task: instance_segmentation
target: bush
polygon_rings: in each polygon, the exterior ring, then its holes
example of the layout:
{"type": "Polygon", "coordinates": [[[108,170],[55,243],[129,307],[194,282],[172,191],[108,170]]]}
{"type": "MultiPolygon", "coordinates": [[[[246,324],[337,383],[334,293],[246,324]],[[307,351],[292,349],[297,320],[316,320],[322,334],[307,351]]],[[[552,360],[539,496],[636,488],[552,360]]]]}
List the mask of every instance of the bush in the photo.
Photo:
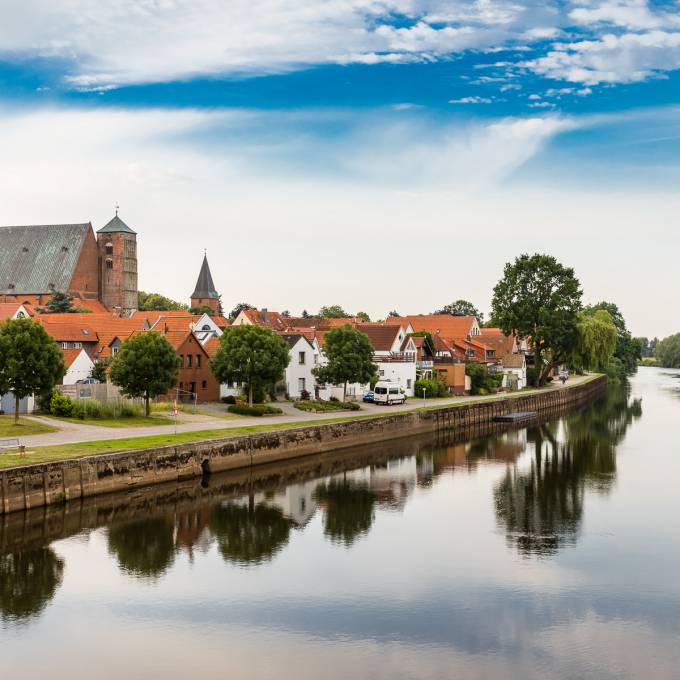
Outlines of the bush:
{"type": "Polygon", "coordinates": [[[73,415],[75,404],[71,398],[56,391],[52,394],[50,405],[50,413],[59,417],[70,417],[73,415]]]}
{"type": "Polygon", "coordinates": [[[311,395],[309,391],[303,389],[300,393],[300,399],[303,401],[308,401],[311,397],[311,395]]]}
{"type": "Polygon", "coordinates": [[[340,401],[338,397],[334,396],[330,396],[329,399],[330,402],[338,402],[340,401]]]}
{"type": "Polygon", "coordinates": [[[235,396],[231,395],[227,395],[227,396],[221,398],[221,402],[225,404],[236,404],[236,400],[235,396]]]}
{"type": "Polygon", "coordinates": [[[239,415],[259,417],[267,415],[278,415],[283,413],[282,409],[266,405],[257,404],[251,407],[246,405],[234,404],[227,407],[227,412],[239,415]]]}
{"type": "Polygon", "coordinates": [[[335,401],[309,400],[302,400],[295,403],[294,407],[300,410],[308,412],[329,412],[349,410],[355,411],[361,408],[357,402],[342,402],[336,399],[335,401]]]}
{"type": "Polygon", "coordinates": [[[433,398],[447,396],[448,394],[448,389],[445,383],[432,379],[427,380],[416,380],[414,390],[415,397],[423,397],[423,391],[425,391],[425,398],[433,398]]]}
{"type": "Polygon", "coordinates": [[[470,376],[471,384],[471,394],[476,395],[495,394],[502,383],[503,377],[503,373],[490,374],[486,366],[481,364],[468,364],[466,367],[466,375],[470,376]]]}
{"type": "Polygon", "coordinates": [[[83,420],[88,419],[109,419],[141,417],[145,415],[145,411],[142,407],[127,402],[107,404],[91,399],[74,401],[73,417],[83,420]]]}
{"type": "Polygon", "coordinates": [[[51,414],[51,400],[56,390],[51,390],[43,394],[37,395],[36,399],[38,411],[45,414],[51,414]]]}
{"type": "Polygon", "coordinates": [[[538,382],[539,372],[536,366],[530,366],[526,368],[527,381],[527,385],[531,387],[536,387],[538,382]]]}

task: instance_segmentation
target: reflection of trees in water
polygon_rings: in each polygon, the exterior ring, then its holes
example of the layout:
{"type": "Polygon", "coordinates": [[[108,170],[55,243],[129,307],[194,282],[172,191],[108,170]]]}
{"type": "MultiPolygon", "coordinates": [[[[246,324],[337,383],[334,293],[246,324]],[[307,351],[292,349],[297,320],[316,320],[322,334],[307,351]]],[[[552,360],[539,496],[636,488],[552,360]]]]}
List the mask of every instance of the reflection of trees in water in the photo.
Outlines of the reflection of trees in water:
{"type": "Polygon", "coordinates": [[[50,547],[0,555],[0,620],[20,621],[28,619],[40,613],[54,596],[62,581],[64,567],[64,563],[50,547]]]}
{"type": "Polygon", "coordinates": [[[609,491],[615,479],[616,467],[616,446],[622,441],[628,427],[641,413],[641,400],[629,401],[627,386],[611,387],[605,396],[590,407],[555,423],[544,424],[528,431],[528,439],[533,443],[535,454],[528,471],[510,467],[494,493],[497,519],[504,528],[509,541],[515,544],[519,552],[526,555],[554,555],[562,546],[576,542],[582,519],[584,492],[586,485],[604,493],[609,491]],[[564,442],[558,442],[555,433],[561,423],[564,427],[564,442]]]}
{"type": "Polygon", "coordinates": [[[173,526],[170,520],[165,518],[154,518],[110,527],[108,531],[108,547],[109,553],[117,558],[120,567],[123,572],[139,577],[155,579],[163,575],[174,562],[175,550],[173,534],[173,526]]]}
{"type": "Polygon", "coordinates": [[[226,561],[242,565],[258,564],[272,559],[288,541],[292,522],[284,516],[280,509],[261,504],[255,505],[251,496],[247,506],[230,503],[216,508],[210,520],[210,528],[216,537],[220,553],[226,561]]]}
{"type": "Polygon", "coordinates": [[[359,484],[348,480],[333,480],[318,487],[316,491],[316,498],[325,506],[324,523],[324,533],[334,542],[342,543],[346,546],[350,546],[359,536],[368,532],[374,519],[374,507],[376,500],[376,494],[364,483],[359,484]]]}

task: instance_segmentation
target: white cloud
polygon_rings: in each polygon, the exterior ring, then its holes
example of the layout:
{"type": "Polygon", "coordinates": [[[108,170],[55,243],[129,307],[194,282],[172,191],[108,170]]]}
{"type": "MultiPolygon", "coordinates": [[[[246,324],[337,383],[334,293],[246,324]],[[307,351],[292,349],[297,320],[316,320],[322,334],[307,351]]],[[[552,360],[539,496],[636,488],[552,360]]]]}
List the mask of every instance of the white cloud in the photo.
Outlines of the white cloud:
{"type": "Polygon", "coordinates": [[[588,25],[601,23],[614,25],[636,31],[667,27],[680,26],[680,18],[676,12],[666,12],[662,10],[652,10],[647,0],[581,0],[574,9],[569,12],[569,17],[577,23],[588,25]]]}
{"type": "Polygon", "coordinates": [[[608,34],[597,40],[587,40],[559,45],[545,56],[524,63],[521,65],[541,75],[574,83],[583,83],[590,86],[602,83],[619,83],[640,81],[662,72],[680,68],[680,32],[669,32],[657,30],[644,33],[627,33],[622,35],[608,34]]]}
{"type": "Polygon", "coordinates": [[[449,101],[450,104],[489,104],[493,102],[492,98],[488,98],[477,96],[469,96],[450,100],[449,101]]]}

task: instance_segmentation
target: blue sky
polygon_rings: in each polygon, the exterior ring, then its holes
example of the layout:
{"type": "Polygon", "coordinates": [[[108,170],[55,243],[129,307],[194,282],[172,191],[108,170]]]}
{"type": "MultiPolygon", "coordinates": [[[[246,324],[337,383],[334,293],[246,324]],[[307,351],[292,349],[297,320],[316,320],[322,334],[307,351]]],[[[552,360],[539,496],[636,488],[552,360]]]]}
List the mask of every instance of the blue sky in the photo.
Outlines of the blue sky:
{"type": "Polygon", "coordinates": [[[396,306],[406,312],[424,311],[463,296],[485,309],[504,262],[523,251],[547,250],[577,269],[588,300],[615,298],[637,333],[655,335],[679,330],[667,313],[675,304],[663,274],[674,267],[671,253],[680,246],[674,225],[680,201],[680,1],[582,0],[551,2],[432,0],[62,0],[46,5],[38,0],[5,0],[0,11],[0,223],[107,220],[115,204],[140,235],[140,253],[163,251],[164,257],[141,260],[140,285],[183,299],[190,291],[206,246],[226,306],[239,301],[295,311],[336,302],[379,317],[396,306]],[[398,262],[404,274],[387,292],[381,285],[376,262],[398,262]],[[412,277],[429,260],[424,276],[412,277]]]}

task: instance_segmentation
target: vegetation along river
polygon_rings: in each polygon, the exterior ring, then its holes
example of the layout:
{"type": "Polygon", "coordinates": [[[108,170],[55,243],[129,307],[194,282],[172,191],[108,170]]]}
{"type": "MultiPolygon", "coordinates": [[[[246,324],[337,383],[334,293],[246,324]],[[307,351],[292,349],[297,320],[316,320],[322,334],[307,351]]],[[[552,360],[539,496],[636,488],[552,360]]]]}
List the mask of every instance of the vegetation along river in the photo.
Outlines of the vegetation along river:
{"type": "Polygon", "coordinates": [[[523,429],[492,428],[398,441],[299,461],[287,465],[84,500],[0,517],[0,669],[6,678],[167,678],[208,677],[300,679],[315,678],[678,678],[680,666],[680,428],[680,372],[643,367],[627,386],[611,386],[605,397],[590,406],[523,429]]]}

